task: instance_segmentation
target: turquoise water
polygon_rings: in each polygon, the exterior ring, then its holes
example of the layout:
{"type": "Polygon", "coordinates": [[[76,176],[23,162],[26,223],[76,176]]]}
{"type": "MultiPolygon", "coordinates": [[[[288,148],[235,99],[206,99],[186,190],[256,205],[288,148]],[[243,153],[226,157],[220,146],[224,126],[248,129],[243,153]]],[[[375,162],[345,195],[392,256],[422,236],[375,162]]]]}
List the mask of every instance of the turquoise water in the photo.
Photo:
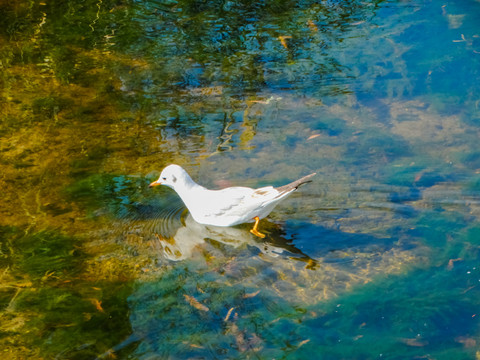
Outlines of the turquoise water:
{"type": "Polygon", "coordinates": [[[0,347],[8,358],[118,359],[479,359],[480,211],[480,97],[480,3],[476,1],[294,1],[43,1],[0,2],[0,64],[1,70],[0,175],[0,347]],[[248,224],[222,229],[195,223],[173,190],[147,187],[170,162],[182,165],[200,183],[208,187],[282,185],[315,171],[314,181],[302,187],[259,223],[264,240],[251,235],[248,224]]]}

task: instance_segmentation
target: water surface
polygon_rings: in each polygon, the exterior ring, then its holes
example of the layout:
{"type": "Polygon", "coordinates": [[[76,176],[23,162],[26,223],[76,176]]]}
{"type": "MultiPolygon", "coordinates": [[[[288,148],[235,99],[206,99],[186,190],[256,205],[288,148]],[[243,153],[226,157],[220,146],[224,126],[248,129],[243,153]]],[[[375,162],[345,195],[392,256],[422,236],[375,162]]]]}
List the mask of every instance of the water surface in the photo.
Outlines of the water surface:
{"type": "Polygon", "coordinates": [[[479,91],[480,47],[479,2],[381,1],[370,2],[350,1],[44,1],[0,2],[1,121],[0,126],[0,277],[0,347],[10,358],[105,359],[221,359],[244,358],[275,359],[478,359],[478,340],[480,212],[479,91]],[[182,164],[195,180],[208,187],[281,185],[315,171],[315,179],[284,202],[260,225],[267,236],[263,241],[249,233],[249,224],[223,229],[195,223],[174,192],[167,188],[148,189],[148,185],[170,163],[182,164]]]}

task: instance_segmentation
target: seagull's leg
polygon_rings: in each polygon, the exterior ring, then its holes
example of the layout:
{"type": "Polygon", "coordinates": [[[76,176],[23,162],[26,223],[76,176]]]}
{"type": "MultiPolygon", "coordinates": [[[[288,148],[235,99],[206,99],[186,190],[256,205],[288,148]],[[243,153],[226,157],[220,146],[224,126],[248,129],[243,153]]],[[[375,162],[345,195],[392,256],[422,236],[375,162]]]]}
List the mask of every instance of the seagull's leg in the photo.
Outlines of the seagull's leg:
{"type": "Polygon", "coordinates": [[[261,233],[257,230],[258,225],[260,220],[258,216],[256,216],[255,218],[254,216],[255,223],[253,227],[250,231],[253,234],[261,238],[265,238],[265,234],[261,233]]]}

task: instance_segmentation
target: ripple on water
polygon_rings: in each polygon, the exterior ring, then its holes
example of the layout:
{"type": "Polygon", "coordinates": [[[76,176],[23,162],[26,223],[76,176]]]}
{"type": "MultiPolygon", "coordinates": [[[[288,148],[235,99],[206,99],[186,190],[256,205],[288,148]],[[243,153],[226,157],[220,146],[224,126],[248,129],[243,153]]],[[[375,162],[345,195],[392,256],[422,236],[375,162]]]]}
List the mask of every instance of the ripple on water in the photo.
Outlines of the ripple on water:
{"type": "Polygon", "coordinates": [[[173,202],[163,207],[162,204],[151,204],[135,206],[134,211],[131,211],[128,215],[123,217],[124,232],[128,232],[134,229],[141,229],[142,232],[146,234],[157,234],[163,237],[172,237],[176,232],[178,228],[183,226],[184,218],[188,212],[185,207],[181,202],[173,202]]]}

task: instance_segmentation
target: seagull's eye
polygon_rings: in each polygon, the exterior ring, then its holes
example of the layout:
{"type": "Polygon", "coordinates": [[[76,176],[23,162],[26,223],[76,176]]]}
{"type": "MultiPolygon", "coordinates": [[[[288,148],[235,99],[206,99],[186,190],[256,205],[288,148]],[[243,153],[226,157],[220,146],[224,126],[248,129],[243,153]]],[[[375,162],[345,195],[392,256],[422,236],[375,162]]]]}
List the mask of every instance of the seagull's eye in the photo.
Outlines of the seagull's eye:
{"type": "Polygon", "coordinates": [[[161,178],[166,181],[168,179],[165,177],[161,178]]]}

